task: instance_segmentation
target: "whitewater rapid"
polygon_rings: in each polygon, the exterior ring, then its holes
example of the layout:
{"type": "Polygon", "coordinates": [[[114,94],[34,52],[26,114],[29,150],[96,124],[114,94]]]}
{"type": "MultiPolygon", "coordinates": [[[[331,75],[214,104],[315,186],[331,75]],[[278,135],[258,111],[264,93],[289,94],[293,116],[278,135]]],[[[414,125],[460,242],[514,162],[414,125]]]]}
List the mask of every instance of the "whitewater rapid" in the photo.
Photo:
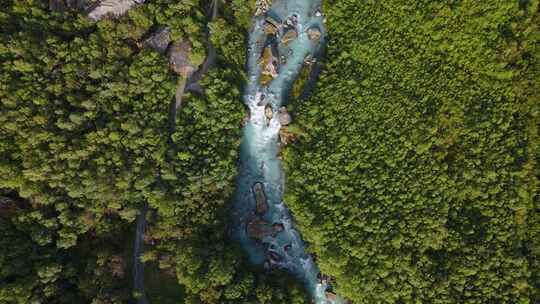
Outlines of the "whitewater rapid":
{"type": "Polygon", "coordinates": [[[282,165],[278,157],[280,125],[278,108],[286,104],[292,85],[298,77],[303,67],[313,61],[323,49],[326,37],[320,0],[274,0],[270,7],[265,7],[266,2],[258,2],[258,13],[254,18],[248,42],[248,60],[247,64],[248,82],[242,99],[249,110],[249,117],[243,129],[243,138],[240,150],[239,174],[232,213],[233,236],[247,253],[251,263],[270,269],[278,268],[287,270],[303,283],[303,284],[316,304],[339,303],[345,302],[327,291],[328,285],[311,256],[306,253],[306,246],[300,234],[294,227],[294,221],[283,200],[285,181],[282,165]],[[277,71],[268,83],[261,82],[261,75],[267,63],[263,57],[265,50],[275,55],[277,71]],[[292,29],[296,32],[287,34],[294,39],[285,42],[284,35],[292,29]],[[268,51],[267,47],[272,47],[272,52],[268,51]]]}

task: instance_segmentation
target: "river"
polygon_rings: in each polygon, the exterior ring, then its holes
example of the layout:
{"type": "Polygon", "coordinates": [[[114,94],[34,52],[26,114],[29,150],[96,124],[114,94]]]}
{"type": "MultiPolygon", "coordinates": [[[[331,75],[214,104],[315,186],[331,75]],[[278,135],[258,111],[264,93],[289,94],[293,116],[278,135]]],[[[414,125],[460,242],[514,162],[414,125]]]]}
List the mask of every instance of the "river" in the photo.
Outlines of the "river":
{"type": "Polygon", "coordinates": [[[294,227],[294,221],[283,200],[285,181],[282,165],[278,157],[280,123],[278,109],[286,103],[291,88],[306,63],[320,52],[324,46],[326,36],[320,0],[274,0],[270,7],[259,1],[248,42],[248,61],[247,66],[248,82],[242,99],[249,110],[249,118],[244,127],[240,155],[239,173],[232,212],[233,236],[247,253],[251,263],[270,269],[285,269],[301,281],[316,304],[336,304],[346,302],[328,291],[328,285],[311,256],[306,253],[306,246],[300,234],[294,227]]]}

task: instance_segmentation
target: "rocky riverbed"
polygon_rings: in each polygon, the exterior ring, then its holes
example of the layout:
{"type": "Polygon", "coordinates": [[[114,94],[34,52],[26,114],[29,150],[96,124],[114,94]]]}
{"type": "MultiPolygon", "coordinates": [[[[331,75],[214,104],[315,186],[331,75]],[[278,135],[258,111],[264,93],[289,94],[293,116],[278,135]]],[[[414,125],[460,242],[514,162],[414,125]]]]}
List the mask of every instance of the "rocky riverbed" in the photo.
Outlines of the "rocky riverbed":
{"type": "Polygon", "coordinates": [[[302,282],[316,304],[345,303],[342,299],[330,292],[326,277],[321,274],[312,257],[306,253],[306,246],[299,233],[294,227],[294,220],[282,199],[285,185],[282,167],[278,157],[280,146],[285,145],[293,139],[286,127],[292,119],[286,108],[287,99],[290,90],[305,65],[312,64],[312,60],[321,52],[325,42],[324,19],[321,10],[321,0],[275,0],[272,4],[265,0],[258,0],[248,44],[248,82],[244,96],[244,102],[249,110],[244,125],[243,141],[241,145],[239,171],[232,215],[233,235],[247,252],[251,262],[269,270],[277,268],[287,270],[302,282]]]}

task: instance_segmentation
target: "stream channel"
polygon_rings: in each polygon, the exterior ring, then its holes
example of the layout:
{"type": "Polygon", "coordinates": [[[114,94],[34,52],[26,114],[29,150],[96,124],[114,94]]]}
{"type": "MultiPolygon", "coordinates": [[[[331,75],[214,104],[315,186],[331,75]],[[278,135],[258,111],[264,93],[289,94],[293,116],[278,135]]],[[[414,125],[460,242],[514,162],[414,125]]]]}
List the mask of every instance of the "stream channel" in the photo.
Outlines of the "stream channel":
{"type": "Polygon", "coordinates": [[[314,302],[318,304],[337,304],[346,302],[327,290],[329,286],[325,278],[320,272],[312,257],[306,253],[306,246],[300,234],[294,227],[294,221],[290,212],[282,200],[284,191],[285,179],[281,163],[278,158],[279,148],[279,132],[281,127],[279,119],[279,108],[286,104],[291,88],[305,64],[310,64],[323,49],[326,37],[321,10],[321,0],[275,0],[271,5],[259,0],[248,42],[248,60],[247,64],[248,82],[244,93],[243,100],[249,111],[249,118],[243,129],[243,139],[240,148],[240,159],[239,170],[232,214],[233,236],[247,253],[251,263],[262,266],[267,269],[284,269],[301,281],[314,302]]]}

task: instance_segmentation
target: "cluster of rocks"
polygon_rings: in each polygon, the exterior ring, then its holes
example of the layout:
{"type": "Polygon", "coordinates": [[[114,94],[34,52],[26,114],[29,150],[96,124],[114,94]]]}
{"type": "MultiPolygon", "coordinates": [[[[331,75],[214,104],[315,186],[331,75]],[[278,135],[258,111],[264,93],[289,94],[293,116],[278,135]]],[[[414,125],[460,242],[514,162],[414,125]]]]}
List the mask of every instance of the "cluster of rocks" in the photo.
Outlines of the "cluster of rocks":
{"type": "Polygon", "coordinates": [[[257,0],[255,6],[256,4],[255,11],[255,16],[260,16],[265,14],[269,9],[272,3],[271,0],[257,0]]]}
{"type": "Polygon", "coordinates": [[[248,221],[246,227],[246,232],[249,237],[256,240],[261,241],[265,238],[270,236],[274,236],[285,229],[281,223],[275,223],[273,224],[266,221],[263,217],[268,211],[268,204],[266,196],[264,192],[264,188],[263,184],[258,182],[253,185],[252,190],[254,194],[255,200],[255,216],[252,216],[248,221]]]}
{"type": "MultiPolygon", "coordinates": [[[[263,218],[268,211],[268,203],[263,184],[258,182],[252,186],[252,190],[255,200],[255,215],[254,215],[248,219],[246,227],[246,234],[252,239],[261,242],[266,238],[270,237],[274,237],[285,229],[283,224],[279,223],[270,223],[263,218]]],[[[268,250],[267,253],[267,259],[265,263],[265,268],[270,268],[274,265],[278,264],[283,259],[276,251],[268,250]]],[[[286,245],[285,251],[290,250],[291,245],[286,245]]]]}
{"type": "Polygon", "coordinates": [[[248,221],[246,228],[247,235],[251,238],[256,240],[261,241],[266,237],[273,236],[282,230],[278,231],[271,223],[269,223],[259,216],[256,216],[248,221]]]}
{"type": "Polygon", "coordinates": [[[313,65],[315,62],[316,64],[316,58],[314,57],[310,54],[308,54],[304,59],[304,64],[308,66],[313,65]]]}
{"type": "MultiPolygon", "coordinates": [[[[273,11],[265,9],[263,14],[263,8],[260,13],[265,15],[263,30],[265,34],[265,40],[258,42],[264,45],[259,61],[262,68],[260,81],[262,85],[267,85],[270,81],[278,76],[280,65],[286,63],[286,56],[279,54],[278,43],[286,47],[290,43],[298,38],[298,16],[293,14],[283,21],[273,11]]],[[[306,32],[308,39],[319,44],[322,35],[320,27],[314,26],[307,29],[306,32]]],[[[306,64],[311,64],[315,61],[312,56],[307,56],[304,62],[306,64]]],[[[260,8],[264,6],[267,2],[259,1],[260,8]]],[[[292,52],[292,49],[288,49],[289,53],[292,52]]]]}
{"type": "Polygon", "coordinates": [[[262,84],[265,85],[272,79],[276,78],[278,76],[280,63],[278,59],[279,58],[277,46],[274,44],[269,44],[264,48],[259,62],[262,66],[262,75],[269,77],[262,77],[261,80],[262,84]]]}
{"type": "MultiPolygon", "coordinates": [[[[277,117],[281,127],[285,127],[291,123],[292,121],[291,115],[289,113],[286,107],[284,106],[283,106],[278,109],[277,117]]],[[[266,104],[265,109],[265,116],[267,120],[268,125],[270,121],[274,116],[273,110],[271,105],[270,104],[266,104]]]]}
{"type": "Polygon", "coordinates": [[[262,68],[262,75],[260,81],[262,85],[267,85],[270,81],[278,76],[280,63],[278,46],[275,38],[278,35],[281,28],[281,21],[278,16],[274,14],[270,11],[266,11],[265,14],[266,14],[264,26],[264,31],[266,35],[266,38],[264,42],[264,47],[260,57],[259,62],[262,68]]]}
{"type": "Polygon", "coordinates": [[[163,27],[157,29],[152,33],[142,42],[142,46],[150,48],[164,55],[166,54],[169,62],[170,69],[175,73],[182,76],[187,79],[196,71],[197,67],[189,59],[192,52],[192,44],[190,40],[184,39],[173,42],[171,40],[171,30],[167,27],[163,27]]]}
{"type": "MultiPolygon", "coordinates": [[[[293,133],[288,130],[287,126],[292,122],[292,118],[286,107],[284,105],[278,109],[277,116],[279,122],[281,127],[279,131],[280,145],[285,146],[290,143],[294,141],[296,137],[293,133]]],[[[274,117],[274,113],[271,104],[266,104],[264,112],[266,119],[267,126],[269,124],[271,119],[274,117]]]]}
{"type": "Polygon", "coordinates": [[[267,104],[265,107],[265,115],[267,123],[267,125],[269,125],[270,121],[273,117],[273,112],[272,108],[270,104],[267,104]]]}
{"type": "Polygon", "coordinates": [[[252,188],[255,198],[256,206],[255,211],[257,215],[264,215],[268,210],[267,198],[266,197],[263,184],[259,182],[256,182],[252,188]]]}
{"type": "Polygon", "coordinates": [[[171,70],[177,74],[182,76],[186,79],[190,77],[196,70],[197,67],[193,65],[189,58],[192,52],[192,46],[191,42],[187,39],[182,39],[184,40],[177,41],[171,44],[167,52],[170,66],[171,70]]]}
{"type": "Polygon", "coordinates": [[[297,16],[293,14],[290,17],[285,20],[283,28],[283,34],[281,38],[281,43],[285,44],[286,45],[297,38],[298,36],[297,26],[298,20],[297,16]]]}
{"type": "MultiPolygon", "coordinates": [[[[167,55],[171,69],[175,73],[187,78],[193,74],[197,67],[193,65],[189,58],[192,51],[192,46],[190,41],[186,39],[175,42],[171,44],[171,30],[167,27],[163,27],[157,29],[141,42],[137,42],[137,46],[141,48],[146,47],[151,48],[162,54],[167,55]]],[[[145,0],[100,0],[96,1],[88,0],[49,0],[49,8],[53,11],[62,12],[67,9],[78,9],[86,12],[88,18],[93,21],[96,22],[106,17],[117,17],[127,13],[127,11],[136,5],[144,4],[145,0]]]]}

